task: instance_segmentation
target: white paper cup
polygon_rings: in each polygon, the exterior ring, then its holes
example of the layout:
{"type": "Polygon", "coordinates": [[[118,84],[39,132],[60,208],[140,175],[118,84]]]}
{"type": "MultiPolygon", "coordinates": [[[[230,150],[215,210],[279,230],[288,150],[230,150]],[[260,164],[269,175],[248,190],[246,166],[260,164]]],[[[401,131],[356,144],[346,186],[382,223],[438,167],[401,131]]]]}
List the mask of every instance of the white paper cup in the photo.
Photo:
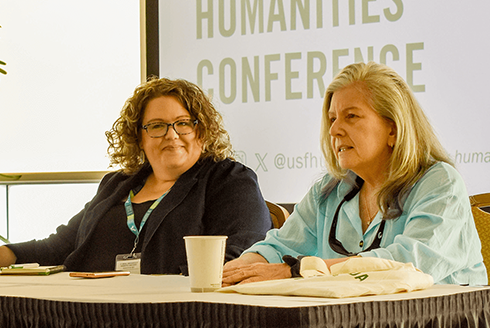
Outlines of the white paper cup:
{"type": "Polygon", "coordinates": [[[227,236],[184,236],[190,282],[191,292],[211,292],[221,288],[226,242],[227,236]]]}

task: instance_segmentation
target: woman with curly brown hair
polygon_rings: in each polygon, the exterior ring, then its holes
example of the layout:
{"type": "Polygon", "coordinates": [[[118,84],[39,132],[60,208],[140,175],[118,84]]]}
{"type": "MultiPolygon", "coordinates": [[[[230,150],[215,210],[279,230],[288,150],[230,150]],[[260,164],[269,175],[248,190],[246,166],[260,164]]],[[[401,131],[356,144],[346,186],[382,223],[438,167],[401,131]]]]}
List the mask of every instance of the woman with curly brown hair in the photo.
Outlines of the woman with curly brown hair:
{"type": "Polygon", "coordinates": [[[187,235],[227,235],[226,260],[234,259],[255,242],[264,238],[271,225],[270,215],[260,191],[255,173],[232,158],[232,150],[228,134],[223,127],[222,118],[208,99],[196,85],[184,80],[158,79],[154,78],[136,88],[133,96],[128,99],[111,130],[106,133],[111,164],[119,166],[120,170],[108,174],[102,179],[97,193],[91,202],[65,226],[60,226],[55,234],[44,240],[9,245],[0,247],[0,266],[16,263],[37,262],[43,265],[64,264],[69,271],[106,271],[123,269],[145,274],[166,273],[178,274],[187,272],[185,249],[183,237],[187,235]]]}

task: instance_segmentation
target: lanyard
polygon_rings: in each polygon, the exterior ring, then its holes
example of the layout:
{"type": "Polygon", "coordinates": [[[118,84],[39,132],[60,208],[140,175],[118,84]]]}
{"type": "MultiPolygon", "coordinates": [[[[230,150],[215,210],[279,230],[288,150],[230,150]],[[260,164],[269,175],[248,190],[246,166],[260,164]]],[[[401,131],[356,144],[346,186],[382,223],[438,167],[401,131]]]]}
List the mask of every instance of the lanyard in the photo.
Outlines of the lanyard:
{"type": "Polygon", "coordinates": [[[137,245],[139,241],[139,235],[151,213],[156,208],[163,198],[167,195],[170,189],[157,199],[150,207],[145,214],[140,224],[139,231],[136,227],[134,220],[134,213],[131,200],[134,196],[133,190],[131,190],[127,199],[125,203],[125,207],[127,218],[127,225],[131,232],[135,234],[136,238],[134,244],[134,246],[130,254],[132,255],[135,250],[137,245]]]}
{"type": "MultiPolygon", "coordinates": [[[[344,198],[340,203],[337,208],[331,225],[329,236],[329,244],[332,250],[340,254],[347,256],[354,256],[359,253],[352,253],[346,250],[340,241],[336,237],[336,232],[338,217],[341,208],[344,202],[351,200],[360,190],[364,181],[358,177],[356,180],[356,185],[344,198]]],[[[382,239],[386,221],[383,219],[379,227],[374,240],[370,247],[362,251],[369,251],[380,247],[381,239],[382,239]]]]}

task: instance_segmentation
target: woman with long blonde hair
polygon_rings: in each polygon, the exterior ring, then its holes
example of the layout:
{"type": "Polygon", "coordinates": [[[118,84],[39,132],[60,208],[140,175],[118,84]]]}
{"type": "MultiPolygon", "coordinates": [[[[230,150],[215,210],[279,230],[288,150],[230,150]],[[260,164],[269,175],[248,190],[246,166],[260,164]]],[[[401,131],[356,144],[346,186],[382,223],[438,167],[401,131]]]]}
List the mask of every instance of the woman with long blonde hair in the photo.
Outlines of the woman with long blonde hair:
{"type": "Polygon", "coordinates": [[[396,72],[387,66],[371,62],[353,64],[346,67],[337,75],[327,89],[323,107],[321,146],[326,161],[328,173],[313,186],[281,228],[270,231],[264,241],[256,243],[237,259],[225,265],[224,284],[284,278],[298,275],[298,256],[319,256],[328,267],[356,256],[367,258],[381,258],[405,263],[410,262],[417,268],[433,277],[435,283],[460,284],[487,284],[487,276],[481,253],[481,246],[475,226],[464,181],[454,167],[436,136],[430,123],[408,86],[396,72]]]}

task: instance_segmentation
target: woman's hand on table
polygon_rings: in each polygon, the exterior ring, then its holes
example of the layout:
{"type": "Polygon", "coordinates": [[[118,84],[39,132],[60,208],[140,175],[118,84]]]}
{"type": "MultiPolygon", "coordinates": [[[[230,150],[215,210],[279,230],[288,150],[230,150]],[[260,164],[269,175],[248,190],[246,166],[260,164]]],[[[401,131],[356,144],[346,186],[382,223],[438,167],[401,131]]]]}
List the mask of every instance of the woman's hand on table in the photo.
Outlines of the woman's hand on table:
{"type": "MultiPolygon", "coordinates": [[[[240,283],[245,283],[279,279],[291,278],[291,268],[285,263],[269,263],[260,255],[256,253],[246,253],[240,257],[225,264],[223,271],[223,277],[222,286],[225,287],[240,283]]],[[[344,258],[328,259],[323,260],[329,269],[333,265],[348,260],[349,256],[344,258]]]]}
{"type": "Polygon", "coordinates": [[[291,274],[290,267],[285,263],[277,263],[269,264],[261,255],[254,253],[246,253],[239,258],[226,263],[223,270],[223,282],[222,286],[225,287],[240,283],[245,283],[279,279],[291,278],[291,274]]]}

